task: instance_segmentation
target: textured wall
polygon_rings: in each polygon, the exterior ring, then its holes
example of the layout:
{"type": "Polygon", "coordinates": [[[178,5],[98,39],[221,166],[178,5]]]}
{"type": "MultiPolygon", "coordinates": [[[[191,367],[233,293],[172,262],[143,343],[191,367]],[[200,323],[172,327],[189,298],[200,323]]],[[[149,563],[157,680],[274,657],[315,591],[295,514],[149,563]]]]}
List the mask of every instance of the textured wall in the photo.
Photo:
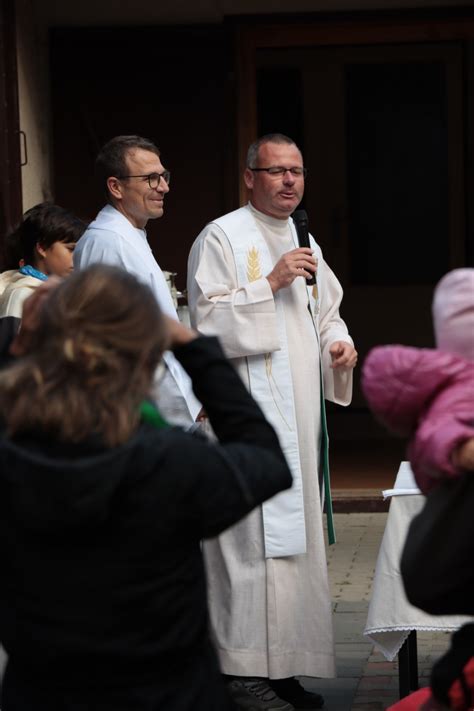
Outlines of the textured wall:
{"type": "MultiPolygon", "coordinates": [[[[23,210],[47,199],[51,199],[51,179],[50,100],[47,33],[40,17],[36,16],[35,8],[31,0],[18,0],[16,5],[17,13],[17,41],[20,129],[26,136],[28,162],[22,169],[23,210]]],[[[25,161],[23,139],[20,135],[22,160],[25,161]]]]}

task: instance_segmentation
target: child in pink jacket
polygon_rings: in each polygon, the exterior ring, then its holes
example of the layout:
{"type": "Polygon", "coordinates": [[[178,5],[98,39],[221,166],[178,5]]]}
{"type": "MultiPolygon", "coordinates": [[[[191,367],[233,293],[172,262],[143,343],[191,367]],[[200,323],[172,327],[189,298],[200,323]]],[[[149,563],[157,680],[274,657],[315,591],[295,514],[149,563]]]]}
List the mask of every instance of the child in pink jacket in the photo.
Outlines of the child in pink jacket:
{"type": "Polygon", "coordinates": [[[402,435],[411,436],[408,455],[417,483],[422,492],[427,493],[441,478],[458,476],[466,470],[474,470],[474,269],[463,268],[451,271],[442,278],[435,289],[433,304],[433,318],[437,348],[423,349],[398,345],[379,346],[371,350],[365,361],[362,372],[362,389],[372,410],[388,428],[402,435]]]}

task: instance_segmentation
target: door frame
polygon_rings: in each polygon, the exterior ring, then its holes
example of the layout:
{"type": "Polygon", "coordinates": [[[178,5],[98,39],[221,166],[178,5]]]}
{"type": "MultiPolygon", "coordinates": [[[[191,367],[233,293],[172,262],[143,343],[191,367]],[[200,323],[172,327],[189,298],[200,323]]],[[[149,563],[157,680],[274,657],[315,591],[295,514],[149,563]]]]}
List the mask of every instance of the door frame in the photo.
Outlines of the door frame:
{"type": "MultiPolygon", "coordinates": [[[[392,44],[474,40],[474,8],[458,9],[439,12],[421,11],[366,13],[335,14],[318,16],[312,15],[305,24],[299,20],[281,22],[250,24],[246,22],[238,25],[236,32],[238,97],[237,116],[239,182],[239,197],[241,206],[249,199],[243,178],[247,148],[257,137],[257,100],[256,57],[258,49],[298,48],[323,46],[392,44]]],[[[465,126],[468,136],[471,127],[465,126]]],[[[473,183],[466,175],[468,185],[473,183]]]]}
{"type": "Polygon", "coordinates": [[[22,214],[22,198],[21,165],[19,133],[19,113],[18,90],[17,55],[15,9],[15,0],[1,0],[0,5],[0,151],[2,158],[0,169],[0,249],[3,257],[3,242],[5,234],[18,222],[22,214]]]}

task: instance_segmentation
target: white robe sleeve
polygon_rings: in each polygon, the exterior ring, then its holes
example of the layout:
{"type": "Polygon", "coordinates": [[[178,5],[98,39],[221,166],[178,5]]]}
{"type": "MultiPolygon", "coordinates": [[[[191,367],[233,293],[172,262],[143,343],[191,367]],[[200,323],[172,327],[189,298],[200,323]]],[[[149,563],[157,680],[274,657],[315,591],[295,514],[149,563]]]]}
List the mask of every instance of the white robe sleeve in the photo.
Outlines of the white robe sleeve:
{"type": "Polygon", "coordinates": [[[210,223],[201,233],[195,242],[191,250],[188,263],[188,301],[192,325],[202,334],[218,336],[228,357],[233,358],[256,355],[272,352],[280,348],[276,319],[275,305],[271,288],[267,279],[263,277],[238,288],[234,257],[226,236],[219,226],[210,223]]]}
{"type": "Polygon", "coordinates": [[[329,348],[335,341],[344,341],[353,345],[353,341],[348,332],[347,326],[339,314],[339,310],[343,295],[343,290],[336,276],[324,260],[320,259],[319,267],[322,271],[320,317],[319,325],[323,376],[324,382],[325,399],[340,405],[349,405],[352,398],[353,368],[339,368],[335,370],[331,368],[331,359],[329,348]]]}
{"type": "MultiPolygon", "coordinates": [[[[76,269],[83,269],[95,263],[112,265],[123,269],[151,288],[164,313],[177,317],[173,306],[170,308],[165,298],[169,294],[157,287],[157,280],[152,275],[160,268],[155,264],[149,262],[155,258],[148,251],[148,246],[143,256],[143,246],[140,241],[135,245],[119,234],[110,230],[89,228],[79,241],[74,251],[74,265],[76,269]]],[[[173,352],[165,351],[164,358],[168,370],[160,384],[154,386],[153,397],[162,413],[171,423],[187,427],[193,424],[201,408],[200,404],[193,394],[191,380],[174,356],[173,352]]]]}

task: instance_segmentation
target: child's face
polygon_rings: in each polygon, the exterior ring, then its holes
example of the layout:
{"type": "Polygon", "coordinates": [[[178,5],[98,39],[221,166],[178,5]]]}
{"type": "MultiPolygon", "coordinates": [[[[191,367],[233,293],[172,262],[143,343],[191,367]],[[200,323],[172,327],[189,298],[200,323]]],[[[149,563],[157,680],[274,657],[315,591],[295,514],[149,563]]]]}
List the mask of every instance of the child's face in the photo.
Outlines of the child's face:
{"type": "Polygon", "coordinates": [[[56,275],[60,277],[64,277],[70,274],[73,269],[73,252],[75,247],[75,243],[62,242],[58,241],[53,243],[50,247],[44,248],[43,257],[44,261],[43,270],[47,275],[56,275]]]}

